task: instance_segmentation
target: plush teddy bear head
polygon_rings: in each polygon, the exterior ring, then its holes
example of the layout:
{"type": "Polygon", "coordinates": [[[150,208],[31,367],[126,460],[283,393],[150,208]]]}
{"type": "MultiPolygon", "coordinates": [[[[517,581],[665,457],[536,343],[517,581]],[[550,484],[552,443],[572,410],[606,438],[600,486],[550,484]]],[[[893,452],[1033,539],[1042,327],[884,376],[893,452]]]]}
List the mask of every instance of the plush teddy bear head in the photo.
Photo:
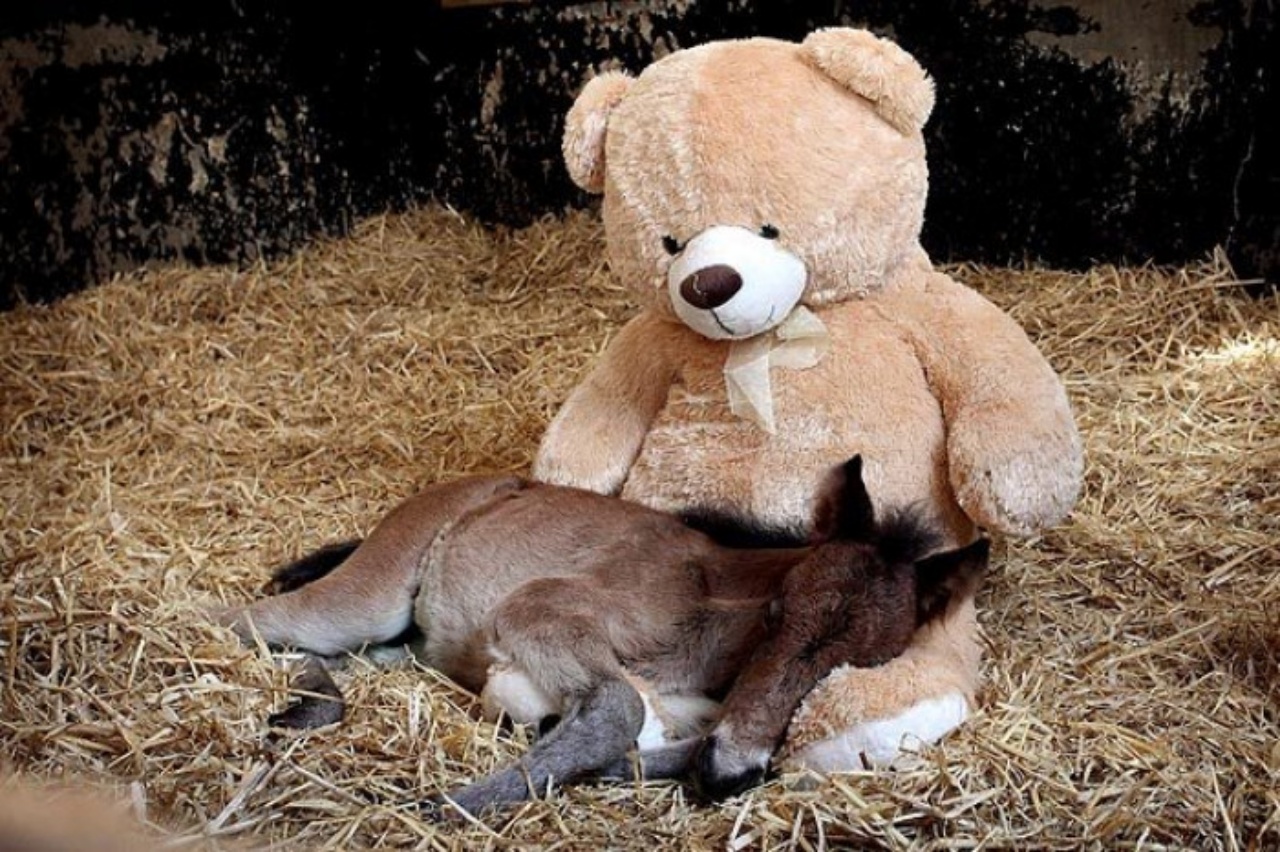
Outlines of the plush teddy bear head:
{"type": "Polygon", "coordinates": [[[920,253],[919,238],[927,189],[927,171],[921,130],[933,106],[933,85],[922,68],[899,47],[864,30],[830,29],[813,33],[799,44],[763,38],[716,42],[666,55],[635,78],[619,72],[604,73],[587,84],[568,114],[563,150],[571,178],[586,190],[604,194],[603,211],[611,268],[647,305],[677,318],[710,339],[745,339],[779,325],[799,303],[813,307],[862,296],[880,287],[895,267],[920,253]]]}

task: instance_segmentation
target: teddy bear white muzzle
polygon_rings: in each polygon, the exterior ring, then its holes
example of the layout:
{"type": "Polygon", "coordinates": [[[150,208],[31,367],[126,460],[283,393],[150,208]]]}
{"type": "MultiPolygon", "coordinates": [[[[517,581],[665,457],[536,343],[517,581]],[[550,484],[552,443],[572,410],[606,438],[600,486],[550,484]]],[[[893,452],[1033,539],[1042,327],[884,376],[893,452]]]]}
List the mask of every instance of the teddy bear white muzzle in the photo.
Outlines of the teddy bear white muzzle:
{"type": "Polygon", "coordinates": [[[784,321],[798,302],[807,282],[807,269],[799,258],[779,245],[778,241],[737,226],[714,226],[700,233],[688,242],[670,266],[667,276],[669,296],[678,317],[693,330],[711,339],[745,339],[769,330],[784,321]]]}

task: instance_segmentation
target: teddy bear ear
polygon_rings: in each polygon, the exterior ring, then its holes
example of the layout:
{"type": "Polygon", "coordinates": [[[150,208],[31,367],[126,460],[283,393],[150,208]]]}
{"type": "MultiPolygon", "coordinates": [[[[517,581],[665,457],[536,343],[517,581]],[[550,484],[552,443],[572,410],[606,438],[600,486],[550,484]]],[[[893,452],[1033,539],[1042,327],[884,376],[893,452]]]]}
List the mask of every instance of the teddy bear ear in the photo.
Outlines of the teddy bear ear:
{"type": "Polygon", "coordinates": [[[816,67],[842,85],[871,102],[880,116],[904,134],[914,134],[922,129],[934,106],[934,85],[927,73],[912,56],[895,43],[876,36],[867,30],[847,28],[826,28],[811,33],[801,44],[802,55],[816,67]]]}
{"type": "Polygon", "coordinates": [[[605,162],[605,140],[609,116],[634,82],[634,78],[624,72],[613,71],[603,73],[589,81],[578,96],[567,115],[562,146],[563,155],[571,179],[581,188],[591,193],[601,193],[604,188],[605,162]]]}

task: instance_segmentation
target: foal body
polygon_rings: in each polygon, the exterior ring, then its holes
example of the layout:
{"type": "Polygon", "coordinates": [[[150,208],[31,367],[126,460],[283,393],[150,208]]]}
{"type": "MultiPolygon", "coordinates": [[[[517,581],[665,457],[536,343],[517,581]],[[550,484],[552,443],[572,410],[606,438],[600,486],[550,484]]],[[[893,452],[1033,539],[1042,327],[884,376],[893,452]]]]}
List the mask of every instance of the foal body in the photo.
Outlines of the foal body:
{"type": "MultiPolygon", "coordinates": [[[[328,655],[390,640],[415,623],[423,633],[420,653],[426,663],[499,705],[520,723],[555,714],[562,720],[517,763],[448,796],[466,811],[523,798],[548,786],[593,773],[618,773],[649,717],[682,705],[677,697],[721,695],[742,675],[726,701],[725,714],[696,760],[701,787],[712,796],[734,792],[759,778],[803,695],[836,664],[878,665],[903,651],[919,623],[939,615],[954,592],[972,593],[972,571],[957,585],[958,568],[985,561],[985,542],[980,554],[972,548],[917,563],[934,541],[917,521],[886,531],[876,527],[856,458],[834,474],[818,503],[814,545],[756,549],[727,547],[674,516],[589,492],[498,476],[435,485],[395,509],[337,568],[295,589],[230,612],[228,620],[241,634],[328,655]]],[[[677,774],[693,759],[695,738],[661,748],[659,740],[641,743],[641,760],[650,776],[677,774]]]]}

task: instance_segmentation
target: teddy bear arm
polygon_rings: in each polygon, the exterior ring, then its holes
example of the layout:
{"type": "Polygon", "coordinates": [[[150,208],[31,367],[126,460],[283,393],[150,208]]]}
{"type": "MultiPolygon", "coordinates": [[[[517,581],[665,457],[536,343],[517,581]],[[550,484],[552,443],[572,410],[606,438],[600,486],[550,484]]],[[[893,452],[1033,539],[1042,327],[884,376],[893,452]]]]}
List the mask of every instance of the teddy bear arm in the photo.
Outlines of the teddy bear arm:
{"type": "Polygon", "coordinates": [[[919,313],[920,345],[916,348],[947,422],[947,444],[951,485],[962,508],[978,525],[1010,535],[1028,535],[1061,521],[1073,507],[1080,490],[1083,464],[1081,443],[1064,386],[1052,367],[1015,321],[985,298],[940,274],[932,279],[925,295],[927,313],[919,313]]]}
{"type": "Polygon", "coordinates": [[[605,494],[618,494],[635,459],[652,422],[666,400],[677,370],[660,321],[648,314],[641,314],[624,326],[587,378],[574,389],[548,428],[533,464],[533,477],[545,482],[582,488],[605,494]]]}

